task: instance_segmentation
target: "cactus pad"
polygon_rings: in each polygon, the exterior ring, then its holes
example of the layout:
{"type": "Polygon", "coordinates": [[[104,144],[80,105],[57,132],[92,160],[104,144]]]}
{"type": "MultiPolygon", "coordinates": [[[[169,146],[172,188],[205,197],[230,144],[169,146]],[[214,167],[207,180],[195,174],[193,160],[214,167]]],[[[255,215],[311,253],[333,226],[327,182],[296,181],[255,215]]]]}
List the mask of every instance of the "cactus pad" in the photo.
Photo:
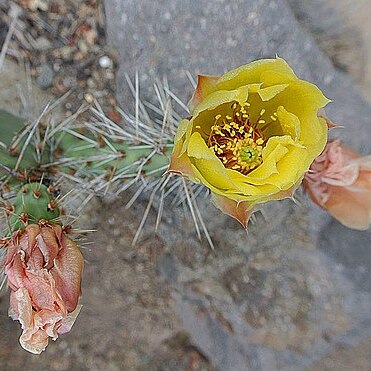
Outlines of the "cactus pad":
{"type": "Polygon", "coordinates": [[[51,189],[40,183],[30,183],[23,186],[18,193],[14,205],[14,210],[9,220],[11,231],[22,228],[26,225],[38,223],[41,218],[49,221],[56,221],[60,215],[60,211],[57,206],[57,202],[53,196],[51,189]]]}

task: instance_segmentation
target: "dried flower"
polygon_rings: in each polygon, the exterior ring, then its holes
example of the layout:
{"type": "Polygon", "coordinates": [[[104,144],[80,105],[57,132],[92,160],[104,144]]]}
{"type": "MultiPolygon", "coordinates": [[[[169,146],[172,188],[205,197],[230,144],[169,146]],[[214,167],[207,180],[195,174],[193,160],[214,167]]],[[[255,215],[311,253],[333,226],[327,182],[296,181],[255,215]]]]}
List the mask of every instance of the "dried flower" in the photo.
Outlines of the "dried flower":
{"type": "Polygon", "coordinates": [[[197,88],[190,102],[191,117],[180,122],[176,136],[169,171],[181,174],[195,182],[205,184],[211,191],[213,200],[222,211],[238,220],[247,228],[248,216],[253,212],[254,205],[271,200],[276,200],[291,196],[316,156],[320,154],[327,142],[327,125],[325,120],[318,117],[318,110],[326,105],[329,101],[316,86],[298,78],[283,59],[277,58],[270,60],[260,60],[240,67],[221,76],[199,76],[197,88]]]}
{"type": "Polygon", "coordinates": [[[360,155],[344,145],[339,140],[335,140],[328,143],[324,151],[312,164],[309,171],[306,175],[303,183],[311,198],[316,204],[326,210],[343,224],[348,227],[361,230],[369,228],[371,223],[371,156],[361,157],[360,155]]]}
{"type": "Polygon", "coordinates": [[[61,226],[41,220],[38,224],[30,224],[22,231],[15,232],[6,246],[7,252],[4,263],[5,271],[11,291],[9,315],[15,320],[20,320],[23,331],[20,337],[20,343],[23,348],[32,353],[39,354],[47,347],[49,337],[56,341],[58,334],[69,332],[81,308],[77,305],[80,294],[81,277],[83,266],[83,258],[76,244],[68,238],[62,230],[61,226]]]}

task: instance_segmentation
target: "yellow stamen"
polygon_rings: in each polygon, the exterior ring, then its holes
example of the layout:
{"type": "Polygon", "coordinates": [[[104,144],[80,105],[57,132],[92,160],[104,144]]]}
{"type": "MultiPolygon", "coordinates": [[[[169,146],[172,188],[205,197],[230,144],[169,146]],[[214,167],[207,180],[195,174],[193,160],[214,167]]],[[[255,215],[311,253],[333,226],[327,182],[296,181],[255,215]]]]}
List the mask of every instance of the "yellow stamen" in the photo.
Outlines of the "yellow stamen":
{"type": "Polygon", "coordinates": [[[265,141],[261,130],[256,127],[257,124],[264,124],[267,122],[260,117],[266,112],[263,108],[256,123],[250,123],[250,116],[247,110],[250,104],[246,102],[241,104],[234,102],[231,107],[233,110],[233,117],[225,114],[224,119],[221,114],[216,115],[214,125],[212,125],[208,142],[209,146],[226,167],[240,172],[243,174],[247,174],[252,170],[259,166],[262,162],[262,152],[265,141]]]}

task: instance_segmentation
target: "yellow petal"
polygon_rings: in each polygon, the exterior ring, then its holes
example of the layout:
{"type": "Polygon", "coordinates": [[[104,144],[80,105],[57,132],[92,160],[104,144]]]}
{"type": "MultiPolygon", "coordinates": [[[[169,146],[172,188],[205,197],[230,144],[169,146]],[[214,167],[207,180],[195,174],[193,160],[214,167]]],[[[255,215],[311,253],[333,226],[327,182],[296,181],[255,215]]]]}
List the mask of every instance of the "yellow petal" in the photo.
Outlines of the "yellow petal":
{"type": "Polygon", "coordinates": [[[271,184],[255,185],[249,182],[248,175],[244,175],[235,170],[227,169],[228,173],[235,184],[236,185],[236,189],[226,191],[225,194],[238,200],[244,200],[253,201],[259,199],[265,195],[271,195],[280,191],[276,186],[271,184]]]}
{"type": "Polygon", "coordinates": [[[273,174],[268,178],[266,179],[266,183],[273,184],[277,186],[280,190],[285,190],[291,187],[297,180],[297,179],[301,178],[308,169],[312,161],[308,155],[306,148],[301,148],[290,146],[288,153],[281,159],[277,165],[278,174],[273,174]]]}
{"type": "Polygon", "coordinates": [[[235,187],[226,170],[221,161],[217,158],[212,150],[208,148],[205,142],[198,132],[192,134],[190,139],[187,153],[191,160],[195,174],[203,183],[206,182],[215,189],[222,190],[233,188],[235,187]]]}
{"type": "Polygon", "coordinates": [[[285,73],[281,73],[276,71],[271,70],[267,70],[267,71],[262,72],[261,77],[262,81],[264,81],[264,87],[266,87],[283,84],[290,84],[290,83],[298,81],[298,78],[294,75],[289,75],[285,73]]]}
{"type": "Polygon", "coordinates": [[[257,90],[257,92],[262,100],[262,101],[266,101],[270,100],[287,88],[290,85],[288,84],[279,84],[277,85],[271,86],[257,90]]]}
{"type": "Polygon", "coordinates": [[[233,102],[243,103],[247,101],[248,95],[248,86],[242,86],[242,87],[229,91],[223,90],[219,90],[212,93],[207,96],[195,109],[193,114],[194,119],[202,112],[206,110],[211,110],[217,107],[226,103],[233,102]]]}
{"type": "Polygon", "coordinates": [[[263,163],[259,167],[255,169],[247,175],[247,179],[250,183],[255,184],[264,184],[265,180],[273,174],[278,174],[277,163],[289,152],[288,145],[294,144],[292,140],[289,136],[281,136],[279,137],[270,137],[262,153],[263,163]]]}
{"type": "Polygon", "coordinates": [[[214,160],[218,160],[220,163],[220,160],[216,157],[214,153],[206,144],[200,133],[196,132],[191,135],[187,151],[188,156],[201,159],[214,160]]]}
{"type": "Polygon", "coordinates": [[[279,137],[274,137],[270,138],[263,152],[263,164],[246,176],[251,184],[260,185],[265,185],[270,184],[275,186],[280,190],[285,190],[291,187],[308,169],[310,165],[306,149],[293,141],[291,137],[287,136],[283,136],[279,137]]]}
{"type": "Polygon", "coordinates": [[[184,120],[181,120],[178,126],[176,134],[174,138],[174,142],[176,143],[180,140],[183,139],[184,135],[186,134],[188,130],[191,125],[190,121],[186,119],[182,119],[184,120]]]}
{"type": "Polygon", "coordinates": [[[188,145],[189,137],[191,133],[192,126],[189,120],[182,120],[179,124],[177,132],[175,138],[173,151],[171,155],[169,166],[167,171],[180,174],[186,176],[192,180],[193,180],[193,172],[190,160],[186,153],[185,153],[188,145]]]}
{"type": "Polygon", "coordinates": [[[262,83],[256,83],[247,85],[248,87],[249,93],[256,93],[260,91],[261,89],[262,83]]]}
{"type": "Polygon", "coordinates": [[[327,126],[324,120],[318,118],[317,115],[319,109],[326,105],[329,101],[315,85],[300,80],[291,84],[283,91],[271,100],[267,102],[264,108],[270,112],[282,105],[287,112],[295,115],[300,120],[300,135],[299,140],[301,144],[308,148],[308,154],[314,158],[323,150],[327,140],[327,126]]]}
{"type": "Polygon", "coordinates": [[[283,134],[290,135],[293,140],[297,141],[300,136],[300,123],[299,118],[295,115],[287,111],[284,107],[280,106],[277,110],[277,114],[278,122],[282,130],[283,134]]]}
{"type": "Polygon", "coordinates": [[[308,156],[312,158],[311,162],[322,152],[327,142],[327,137],[328,129],[326,121],[318,118],[315,114],[308,113],[300,117],[301,125],[300,141],[307,149],[308,156]]]}
{"type": "Polygon", "coordinates": [[[218,89],[224,89],[229,90],[238,87],[250,84],[257,83],[266,82],[261,77],[263,73],[267,71],[271,71],[274,73],[280,73],[286,76],[288,80],[286,82],[297,78],[293,71],[289,66],[284,60],[280,58],[274,59],[265,59],[253,62],[237,68],[229,72],[224,75],[218,80],[217,85],[218,89]]]}

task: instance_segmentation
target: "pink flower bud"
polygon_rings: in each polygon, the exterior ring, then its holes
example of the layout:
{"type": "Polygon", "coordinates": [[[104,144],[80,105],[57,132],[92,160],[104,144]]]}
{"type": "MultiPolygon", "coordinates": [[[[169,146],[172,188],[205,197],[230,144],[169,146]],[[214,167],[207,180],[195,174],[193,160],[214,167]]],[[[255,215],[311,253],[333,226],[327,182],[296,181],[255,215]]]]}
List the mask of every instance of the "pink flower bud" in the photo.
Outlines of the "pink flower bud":
{"type": "Polygon", "coordinates": [[[315,203],[326,210],[343,224],[348,227],[361,230],[369,228],[371,221],[371,156],[361,157],[360,155],[344,145],[338,140],[335,140],[328,143],[322,154],[314,161],[304,179],[304,186],[315,203]]]}
{"type": "Polygon", "coordinates": [[[39,354],[44,350],[48,344],[49,337],[56,341],[58,334],[69,332],[81,308],[77,305],[81,290],[81,278],[83,267],[83,257],[77,245],[65,235],[61,226],[44,221],[40,221],[38,225],[34,224],[29,225],[22,231],[15,232],[6,246],[7,250],[4,263],[5,271],[11,291],[9,315],[15,320],[19,320],[23,330],[20,340],[21,347],[32,353],[39,354]]]}

